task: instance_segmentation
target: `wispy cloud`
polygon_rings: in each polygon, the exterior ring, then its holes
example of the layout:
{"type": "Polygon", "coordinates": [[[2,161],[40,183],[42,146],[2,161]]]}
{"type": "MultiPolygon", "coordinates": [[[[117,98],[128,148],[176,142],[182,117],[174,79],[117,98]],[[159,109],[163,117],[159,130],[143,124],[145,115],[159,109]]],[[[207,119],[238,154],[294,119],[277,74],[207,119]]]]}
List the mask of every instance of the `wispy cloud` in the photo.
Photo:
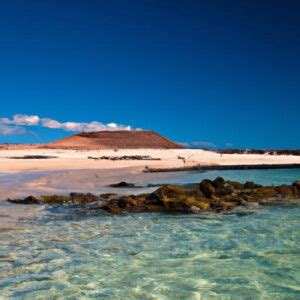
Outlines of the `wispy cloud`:
{"type": "Polygon", "coordinates": [[[195,142],[191,142],[190,144],[192,147],[199,148],[215,148],[216,146],[213,142],[203,141],[193,141],[195,142]]]}
{"type": "Polygon", "coordinates": [[[225,142],[225,147],[230,148],[234,147],[234,145],[232,143],[228,142],[226,144],[225,142]]]}
{"type": "Polygon", "coordinates": [[[112,130],[131,130],[131,126],[126,126],[114,123],[103,124],[103,123],[97,121],[89,122],[91,123],[79,122],[60,122],[56,120],[47,118],[42,118],[41,121],[40,125],[47,128],[56,129],[62,129],[66,131],[91,131],[112,130]]]}
{"type": "Polygon", "coordinates": [[[39,124],[40,120],[39,116],[33,115],[18,114],[14,115],[12,119],[6,118],[1,118],[1,123],[6,124],[20,125],[31,126],[35,126],[39,124]]]}
{"type": "Polygon", "coordinates": [[[175,143],[183,147],[188,148],[189,148],[189,143],[185,142],[177,142],[175,143]]]}
{"type": "Polygon", "coordinates": [[[184,147],[189,148],[204,148],[211,149],[216,148],[216,146],[213,142],[203,141],[193,141],[191,142],[176,142],[179,144],[184,147]]]}
{"type": "Polygon", "coordinates": [[[17,126],[8,126],[0,123],[0,135],[19,135],[28,133],[28,132],[25,128],[17,126]]]}
{"type": "Polygon", "coordinates": [[[73,122],[69,121],[65,122],[60,122],[54,119],[48,118],[42,118],[36,115],[16,114],[11,119],[6,117],[0,118],[0,134],[4,135],[15,134],[22,134],[27,132],[23,126],[38,126],[53,129],[59,129],[67,131],[73,131],[77,132],[80,131],[97,131],[108,130],[112,131],[117,130],[132,130],[131,126],[124,125],[115,123],[104,124],[98,121],[88,122],[73,122]]]}

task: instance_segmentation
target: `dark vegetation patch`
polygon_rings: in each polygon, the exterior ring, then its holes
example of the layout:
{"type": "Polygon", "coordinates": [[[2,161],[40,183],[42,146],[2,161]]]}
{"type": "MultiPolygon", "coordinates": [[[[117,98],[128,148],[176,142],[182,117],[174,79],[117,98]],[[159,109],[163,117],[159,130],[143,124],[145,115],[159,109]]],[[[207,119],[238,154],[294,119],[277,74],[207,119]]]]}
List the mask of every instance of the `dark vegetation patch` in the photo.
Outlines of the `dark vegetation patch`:
{"type": "Polygon", "coordinates": [[[150,156],[146,156],[136,155],[130,156],[126,155],[124,156],[107,156],[95,157],[89,156],[88,159],[99,160],[109,160],[113,161],[124,160],[158,160],[162,160],[159,158],[154,158],[150,156]]]}
{"type": "Polygon", "coordinates": [[[23,156],[19,156],[7,157],[10,159],[52,159],[57,158],[57,156],[53,156],[41,155],[25,155],[23,156]]]}

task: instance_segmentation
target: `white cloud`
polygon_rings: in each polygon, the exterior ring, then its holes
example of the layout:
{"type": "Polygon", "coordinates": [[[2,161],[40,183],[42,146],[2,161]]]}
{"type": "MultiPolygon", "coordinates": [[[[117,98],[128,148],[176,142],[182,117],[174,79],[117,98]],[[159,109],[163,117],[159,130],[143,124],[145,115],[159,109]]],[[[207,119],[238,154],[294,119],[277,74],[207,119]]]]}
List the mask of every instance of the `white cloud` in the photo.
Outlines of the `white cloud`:
{"type": "Polygon", "coordinates": [[[39,124],[40,120],[39,116],[33,115],[17,114],[12,117],[14,118],[10,120],[9,118],[3,118],[1,119],[1,123],[6,124],[20,125],[31,126],[35,126],[39,124]]]}
{"type": "Polygon", "coordinates": [[[108,123],[107,126],[111,128],[116,128],[119,126],[115,123],[108,123]]]}
{"type": "Polygon", "coordinates": [[[102,124],[101,122],[95,121],[89,123],[77,122],[64,122],[62,123],[52,119],[44,118],[42,119],[41,120],[41,125],[44,127],[55,129],[62,129],[66,131],[93,131],[114,130],[131,130],[131,126],[124,126],[119,124],[113,123],[109,123],[106,125],[102,124]]]}
{"type": "Polygon", "coordinates": [[[45,127],[53,129],[57,129],[61,128],[61,123],[60,123],[57,121],[52,119],[46,118],[44,118],[40,121],[42,122],[42,126],[45,127]]]}
{"type": "Polygon", "coordinates": [[[16,114],[18,115],[14,115],[12,119],[6,118],[0,118],[0,125],[5,127],[0,133],[1,134],[5,134],[2,132],[12,132],[11,134],[15,134],[13,132],[21,132],[16,134],[25,133],[26,131],[22,126],[39,126],[52,129],[61,129],[67,131],[72,131],[76,132],[83,131],[98,131],[111,130],[109,131],[118,130],[131,130],[131,127],[115,123],[104,124],[98,121],[88,122],[73,122],[69,121],[65,122],[60,122],[56,120],[48,118],[41,118],[36,115],[16,114]]]}

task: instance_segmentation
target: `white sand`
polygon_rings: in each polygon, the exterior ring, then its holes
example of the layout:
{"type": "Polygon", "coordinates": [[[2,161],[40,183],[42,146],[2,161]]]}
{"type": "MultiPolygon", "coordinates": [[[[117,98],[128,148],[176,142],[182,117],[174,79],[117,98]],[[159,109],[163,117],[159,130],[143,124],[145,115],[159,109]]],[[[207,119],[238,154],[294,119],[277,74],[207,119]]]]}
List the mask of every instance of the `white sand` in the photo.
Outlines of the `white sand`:
{"type": "Polygon", "coordinates": [[[214,164],[221,165],[252,164],[289,164],[300,163],[300,156],[284,155],[269,155],[247,154],[225,154],[221,155],[214,152],[199,150],[181,149],[177,150],[151,150],[153,149],[120,150],[116,152],[112,150],[100,150],[84,151],[70,150],[48,149],[29,149],[27,150],[0,150],[0,173],[4,173],[34,171],[76,170],[89,169],[106,169],[125,168],[129,167],[141,170],[146,166],[157,168],[163,168],[178,167],[200,165],[210,165],[214,164]],[[122,156],[124,155],[148,155],[154,158],[162,158],[158,161],[137,161],[139,160],[124,161],[96,160],[88,159],[88,156],[96,157],[105,156],[122,156]],[[50,159],[10,159],[9,157],[25,155],[42,155],[55,156],[58,158],[50,159]],[[185,157],[185,162],[177,157],[185,157]]]}
{"type": "MultiPolygon", "coordinates": [[[[175,173],[145,173],[141,172],[147,166],[157,168],[168,168],[201,165],[208,165],[261,164],[285,164],[300,163],[300,156],[296,156],[284,155],[280,156],[244,154],[230,154],[222,155],[209,151],[180,149],[182,150],[151,150],[147,149],[131,150],[120,150],[116,152],[112,150],[82,151],[71,150],[41,149],[25,149],[21,150],[0,150],[0,201],[10,197],[20,197],[30,195],[62,193],[73,191],[101,193],[108,192],[112,192],[105,186],[121,181],[126,181],[135,183],[138,185],[143,185],[154,182],[166,182],[170,176],[181,176],[181,174],[175,173]],[[125,155],[146,155],[156,158],[162,158],[158,161],[141,161],[135,160],[125,161],[97,160],[88,159],[88,156],[96,157],[105,156],[123,156],[125,155]],[[40,155],[55,156],[58,158],[50,159],[9,159],[14,156],[21,157],[25,155],[40,155]],[[185,158],[185,163],[177,157],[179,156],[185,158]]],[[[123,189],[121,193],[127,193],[123,189]]],[[[131,189],[128,193],[132,193],[131,189]]]]}

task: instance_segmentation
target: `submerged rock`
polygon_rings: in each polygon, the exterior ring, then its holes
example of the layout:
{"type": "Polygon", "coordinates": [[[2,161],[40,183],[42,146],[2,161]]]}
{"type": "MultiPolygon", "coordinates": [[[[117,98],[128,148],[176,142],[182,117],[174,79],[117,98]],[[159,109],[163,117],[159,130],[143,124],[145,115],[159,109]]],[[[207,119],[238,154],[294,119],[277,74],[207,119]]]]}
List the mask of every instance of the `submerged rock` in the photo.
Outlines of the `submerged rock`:
{"type": "MultiPolygon", "coordinates": [[[[269,186],[262,186],[249,181],[244,184],[232,181],[225,181],[222,177],[218,177],[213,181],[205,179],[192,189],[186,189],[180,186],[172,185],[166,185],[159,188],[152,193],[137,195],[122,196],[114,194],[105,194],[97,196],[92,194],[72,193],[66,196],[53,195],[49,196],[42,196],[38,199],[34,197],[30,196],[24,199],[8,199],[9,202],[20,204],[34,204],[45,203],[51,205],[74,204],[85,204],[94,203],[89,209],[105,211],[114,214],[126,212],[167,212],[198,213],[208,211],[220,212],[229,211],[236,207],[245,206],[253,207],[257,204],[263,204],[277,202],[286,199],[300,199],[300,181],[296,181],[291,185],[269,186]]],[[[119,183],[123,186],[128,183],[119,183]]]]}
{"type": "Polygon", "coordinates": [[[131,188],[138,187],[134,184],[132,183],[128,183],[123,181],[115,184],[110,184],[109,187],[120,188],[131,188]]]}
{"type": "Polygon", "coordinates": [[[253,189],[258,188],[263,186],[256,184],[255,183],[251,181],[247,181],[244,185],[244,188],[249,189],[253,189]]]}
{"type": "Polygon", "coordinates": [[[105,195],[101,196],[94,195],[90,193],[85,194],[83,193],[71,193],[68,195],[47,195],[41,196],[38,198],[31,196],[27,197],[23,199],[7,199],[8,202],[18,204],[46,204],[53,205],[74,204],[80,204],[89,203],[97,201],[104,199],[109,199],[107,198],[105,193],[105,195]]]}

